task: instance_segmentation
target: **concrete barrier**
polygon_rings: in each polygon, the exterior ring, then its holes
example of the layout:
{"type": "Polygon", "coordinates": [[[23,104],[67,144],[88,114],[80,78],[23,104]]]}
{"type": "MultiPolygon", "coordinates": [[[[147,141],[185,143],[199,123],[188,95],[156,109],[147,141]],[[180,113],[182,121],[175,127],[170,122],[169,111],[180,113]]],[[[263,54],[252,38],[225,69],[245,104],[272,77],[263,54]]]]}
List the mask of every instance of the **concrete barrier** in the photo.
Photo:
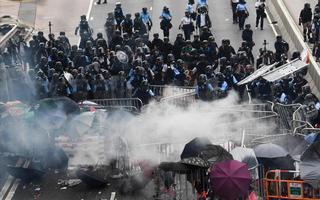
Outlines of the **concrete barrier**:
{"type": "Polygon", "coordinates": [[[297,50],[301,52],[304,50],[310,51],[310,64],[308,68],[308,73],[307,77],[311,88],[313,92],[318,96],[320,95],[319,90],[320,92],[320,70],[319,66],[315,60],[311,55],[311,50],[307,44],[303,41],[303,37],[300,31],[298,26],[290,14],[287,8],[282,0],[269,0],[268,3],[267,10],[268,14],[273,22],[277,22],[275,26],[277,32],[281,34],[286,40],[290,46],[290,50],[297,50]]]}

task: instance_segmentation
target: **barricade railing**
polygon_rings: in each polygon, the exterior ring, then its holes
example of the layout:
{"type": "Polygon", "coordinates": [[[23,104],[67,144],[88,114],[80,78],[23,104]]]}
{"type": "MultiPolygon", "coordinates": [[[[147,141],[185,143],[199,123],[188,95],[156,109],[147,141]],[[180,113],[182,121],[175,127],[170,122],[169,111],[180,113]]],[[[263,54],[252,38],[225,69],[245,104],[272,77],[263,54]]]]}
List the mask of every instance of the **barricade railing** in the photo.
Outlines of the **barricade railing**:
{"type": "Polygon", "coordinates": [[[99,105],[86,105],[81,102],[78,104],[81,106],[92,107],[96,108],[100,108],[104,109],[108,108],[112,109],[113,108],[126,108],[136,110],[140,110],[143,105],[142,101],[138,98],[120,98],[118,99],[92,99],[88,101],[92,102],[97,104],[99,105]]]}
{"type": "Polygon", "coordinates": [[[302,180],[295,180],[300,171],[286,170],[271,170],[266,173],[265,178],[265,188],[266,200],[279,199],[302,200],[320,200],[320,189],[311,188],[313,187],[302,180]]]}
{"type": "MultiPolygon", "coordinates": [[[[283,137],[286,137],[288,135],[292,135],[292,133],[291,132],[279,134],[268,135],[257,137],[255,138],[250,141],[250,146],[255,146],[261,144],[268,143],[272,143],[283,137]]],[[[297,137],[302,137],[302,135],[298,134],[293,135],[297,137]]]]}
{"type": "Polygon", "coordinates": [[[194,92],[186,92],[188,93],[184,93],[171,96],[168,97],[164,97],[160,99],[160,103],[166,103],[177,106],[186,107],[195,102],[196,100],[195,95],[197,94],[194,92]]]}
{"type": "Polygon", "coordinates": [[[300,107],[301,107],[301,104],[292,104],[286,105],[278,103],[276,104],[274,104],[273,109],[274,112],[278,113],[280,120],[279,119],[280,125],[280,129],[294,130],[295,127],[294,127],[292,122],[295,111],[300,107]]]}
{"type": "Polygon", "coordinates": [[[149,89],[154,92],[156,96],[164,97],[168,97],[177,95],[182,94],[189,94],[187,93],[195,92],[195,87],[178,86],[162,85],[151,85],[150,84],[149,89]]]}

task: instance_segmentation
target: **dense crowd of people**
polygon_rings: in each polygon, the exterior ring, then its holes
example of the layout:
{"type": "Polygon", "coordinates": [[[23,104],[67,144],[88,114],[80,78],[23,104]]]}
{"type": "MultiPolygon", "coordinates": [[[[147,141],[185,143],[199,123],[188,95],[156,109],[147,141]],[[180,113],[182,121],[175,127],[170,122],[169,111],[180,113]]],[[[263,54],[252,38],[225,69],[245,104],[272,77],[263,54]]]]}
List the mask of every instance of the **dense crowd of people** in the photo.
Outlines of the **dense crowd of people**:
{"type": "MultiPolygon", "coordinates": [[[[74,33],[80,35],[81,40],[79,45],[71,45],[64,32],[60,32],[58,38],[51,32],[46,39],[43,32],[39,31],[27,44],[23,40],[18,44],[10,40],[6,51],[2,53],[0,61],[9,66],[15,66],[21,56],[18,56],[21,51],[21,42],[26,56],[22,59],[25,66],[29,66],[28,74],[35,85],[37,97],[41,98],[61,96],[68,96],[77,101],[89,99],[136,97],[141,99],[146,105],[155,95],[155,91],[150,90],[149,85],[196,86],[196,97],[203,100],[210,100],[225,97],[230,90],[235,90],[242,99],[245,95],[245,86],[236,84],[263,65],[268,65],[278,62],[277,67],[288,62],[289,45],[281,36],[277,36],[274,46],[276,52],[266,49],[266,40],[263,47],[259,49],[259,55],[257,59],[253,56],[252,50],[255,45],[253,34],[250,24],[244,24],[248,15],[247,6],[245,0],[231,0],[231,6],[233,13],[233,22],[239,25],[242,35],[243,42],[238,49],[233,47],[229,39],[223,39],[220,45],[216,40],[210,28],[212,24],[208,10],[208,1],[200,0],[196,3],[192,0],[188,0],[185,15],[181,20],[179,27],[173,27],[171,22],[172,16],[168,7],[164,7],[160,17],[160,27],[163,31],[163,40],[159,33],[149,34],[154,25],[147,8],[142,8],[141,12],[134,13],[134,20],[130,14],[124,14],[120,2],[117,3],[113,13],[109,13],[105,25],[107,38],[104,38],[102,33],[97,33],[95,38],[87,20],[84,14],[74,33]],[[178,33],[174,42],[169,40],[170,28],[181,28],[184,34],[178,33]],[[199,34],[194,34],[195,29],[199,29],[199,34]]],[[[294,74],[287,78],[271,83],[261,78],[247,85],[253,97],[260,100],[274,101],[285,104],[296,103],[302,103],[310,100],[311,91],[305,78],[306,70],[294,74]]],[[[256,28],[263,29],[263,21],[265,17],[265,0],[256,0],[256,28]]],[[[291,59],[300,57],[300,52],[294,52],[291,59]]],[[[318,99],[312,94],[312,101],[317,105],[318,99]]],[[[301,17],[302,23],[306,23],[301,17]]]]}

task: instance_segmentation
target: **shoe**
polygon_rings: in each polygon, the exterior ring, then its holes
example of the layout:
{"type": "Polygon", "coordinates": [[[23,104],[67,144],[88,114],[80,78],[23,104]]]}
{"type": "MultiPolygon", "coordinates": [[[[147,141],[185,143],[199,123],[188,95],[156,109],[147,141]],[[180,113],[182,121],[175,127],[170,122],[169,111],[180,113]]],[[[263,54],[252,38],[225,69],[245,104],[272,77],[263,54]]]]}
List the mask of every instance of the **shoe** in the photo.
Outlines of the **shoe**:
{"type": "Polygon", "coordinates": [[[101,3],[102,2],[97,2],[96,4],[100,5],[101,3]]]}
{"type": "Polygon", "coordinates": [[[255,29],[256,30],[259,28],[256,26],[255,29]]]}
{"type": "Polygon", "coordinates": [[[107,1],[104,1],[103,4],[107,4],[107,1]]]}
{"type": "Polygon", "coordinates": [[[264,30],[262,27],[261,30],[264,30]]]}

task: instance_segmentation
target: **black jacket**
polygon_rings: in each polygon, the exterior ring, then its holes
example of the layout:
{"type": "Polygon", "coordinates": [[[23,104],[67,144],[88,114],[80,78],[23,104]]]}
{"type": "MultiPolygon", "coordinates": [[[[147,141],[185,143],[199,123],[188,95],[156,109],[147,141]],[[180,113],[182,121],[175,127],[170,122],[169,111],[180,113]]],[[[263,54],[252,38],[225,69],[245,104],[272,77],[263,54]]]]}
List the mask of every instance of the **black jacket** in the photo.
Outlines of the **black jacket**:
{"type": "Polygon", "coordinates": [[[303,9],[301,10],[299,19],[301,23],[311,22],[312,20],[312,12],[311,8],[307,9],[303,9]]]}
{"type": "MultiPolygon", "coordinates": [[[[208,26],[206,27],[211,28],[212,25],[211,22],[210,18],[208,14],[205,14],[205,26],[208,26]]],[[[201,15],[199,14],[196,19],[196,26],[200,28],[201,22],[201,15]]]]}

